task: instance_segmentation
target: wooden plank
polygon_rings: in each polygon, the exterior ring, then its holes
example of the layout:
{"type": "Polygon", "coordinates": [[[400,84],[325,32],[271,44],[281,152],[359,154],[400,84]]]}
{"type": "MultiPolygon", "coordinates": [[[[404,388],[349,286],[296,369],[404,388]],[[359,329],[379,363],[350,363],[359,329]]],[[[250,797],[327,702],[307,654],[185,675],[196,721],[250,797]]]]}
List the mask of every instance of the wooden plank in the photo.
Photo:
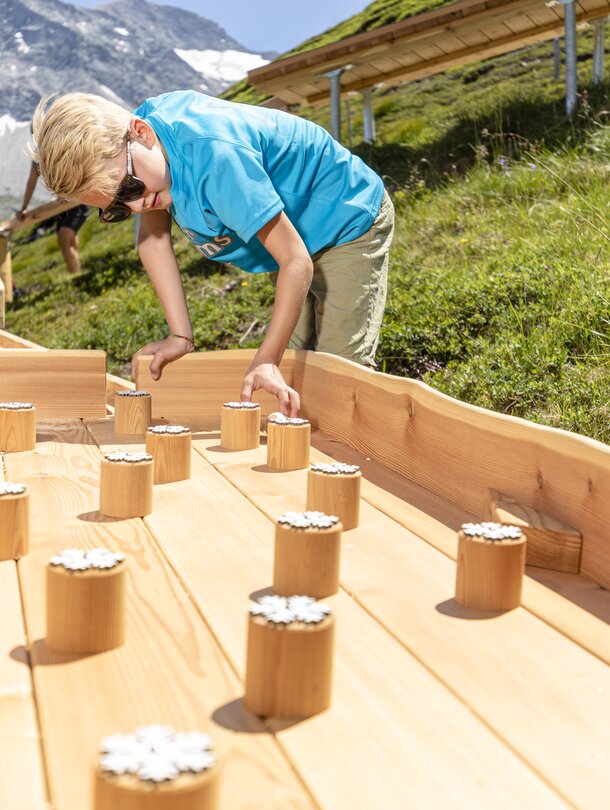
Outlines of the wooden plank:
{"type": "MultiPolygon", "coordinates": [[[[497,616],[462,609],[454,602],[455,564],[365,502],[361,506],[361,526],[345,536],[341,578],[346,590],[440,679],[568,801],[579,807],[605,809],[610,776],[605,764],[610,753],[610,729],[606,721],[610,708],[610,668],[522,608],[497,616]],[[397,580],[397,572],[404,572],[404,588],[397,580]]],[[[219,461],[216,467],[270,517],[275,517],[285,510],[302,508],[307,471],[295,471],[281,477],[265,473],[262,447],[257,466],[219,461]]],[[[205,454],[205,440],[194,442],[205,454]]]]}
{"type": "Polygon", "coordinates": [[[16,216],[0,222],[0,231],[15,232],[48,219],[64,211],[68,210],[77,204],[73,201],[60,200],[56,199],[39,206],[26,212],[22,219],[16,216]]]}
{"type": "MultiPolygon", "coordinates": [[[[271,723],[296,769],[324,810],[386,808],[424,807],[432,794],[437,808],[549,807],[563,804],[556,795],[433,677],[345,593],[332,600],[338,615],[338,642],[333,706],[330,710],[301,724],[271,723]]],[[[156,488],[156,509],[145,519],[166,555],[199,606],[237,671],[242,671],[244,661],[243,630],[245,596],[268,585],[272,574],[273,525],[207,463],[194,453],[192,480],[156,488]],[[205,547],[192,541],[200,532],[205,514],[205,547]]],[[[86,423],[104,450],[115,447],[110,425],[108,420],[86,423]]],[[[256,484],[266,490],[270,478],[282,490],[287,480],[284,475],[263,476],[256,484]]],[[[224,453],[218,446],[218,434],[212,435],[210,452],[224,459],[244,455],[224,453]]]]}
{"type": "Polygon", "coordinates": [[[46,351],[46,347],[40,345],[26,339],[20,337],[2,329],[0,329],[0,348],[32,348],[44,350],[46,351]]]}
{"type": "MultiPolygon", "coordinates": [[[[150,376],[149,369],[151,356],[139,356],[136,374],[136,388],[150,391],[152,398],[152,413],[154,418],[196,417],[209,417],[217,422],[223,402],[239,400],[243,378],[257,351],[247,349],[210,352],[196,352],[186,355],[165,367],[160,380],[154,381],[150,376]]],[[[277,399],[263,391],[256,391],[252,399],[260,403],[263,413],[268,414],[279,409],[277,399]]],[[[280,367],[288,385],[292,384],[292,362],[295,352],[287,350],[280,367]]]]}
{"type": "MultiPolygon", "coordinates": [[[[22,613],[16,562],[11,560],[0,561],[0,677],[0,807],[12,810],[45,810],[49,807],[36,709],[34,700],[31,674],[26,648],[27,644],[22,613]]],[[[5,480],[3,458],[0,453],[0,482],[5,480]]]]}
{"type": "Polygon", "coordinates": [[[610,502],[607,497],[610,486],[610,447],[584,437],[465,404],[439,393],[417,381],[392,377],[368,370],[342,359],[318,353],[298,353],[294,367],[294,385],[301,395],[304,416],[311,418],[318,428],[476,516],[483,517],[487,488],[509,493],[523,504],[541,510],[580,531],[584,537],[580,571],[600,584],[610,587],[610,545],[607,540],[610,517],[610,502]]]}
{"type": "Polygon", "coordinates": [[[51,793],[55,810],[83,810],[91,806],[91,768],[101,736],[118,731],[126,732],[149,722],[168,723],[181,730],[197,728],[210,731],[223,762],[223,781],[220,806],[224,810],[249,810],[253,807],[313,809],[314,805],[291,771],[272,737],[263,733],[263,725],[244,710],[239,700],[241,686],[204,622],[164,560],[141,520],[112,521],[103,518],[97,513],[99,453],[79,421],[43,424],[47,439],[32,453],[13,454],[7,458],[8,473],[29,485],[34,514],[42,516],[33,527],[31,553],[20,561],[20,574],[51,793]],[[54,654],[45,647],[44,572],[48,556],[64,548],[101,546],[123,551],[130,557],[126,646],[100,655],[76,658],[54,654]]]}
{"type": "Polygon", "coordinates": [[[38,418],[103,417],[106,411],[106,380],[105,355],[103,351],[77,350],[0,349],[0,401],[14,400],[31,402],[35,405],[38,418]]]}
{"type": "Polygon", "coordinates": [[[487,516],[489,520],[520,526],[525,531],[527,538],[527,564],[544,568],[578,574],[580,569],[580,559],[582,544],[582,536],[580,532],[542,512],[531,507],[525,507],[514,499],[495,490],[488,490],[487,516]]]}
{"type": "Polygon", "coordinates": [[[0,614],[2,618],[0,625],[0,807],[10,810],[45,810],[48,806],[43,760],[26,645],[16,564],[12,561],[0,561],[0,614]]]}

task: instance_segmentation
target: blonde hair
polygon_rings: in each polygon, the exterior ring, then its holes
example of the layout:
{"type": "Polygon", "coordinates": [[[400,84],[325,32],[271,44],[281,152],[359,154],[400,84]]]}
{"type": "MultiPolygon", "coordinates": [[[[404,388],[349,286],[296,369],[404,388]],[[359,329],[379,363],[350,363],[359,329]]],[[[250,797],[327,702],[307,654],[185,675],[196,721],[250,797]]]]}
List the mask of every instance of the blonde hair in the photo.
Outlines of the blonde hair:
{"type": "Polygon", "coordinates": [[[30,156],[38,166],[40,175],[47,188],[62,198],[78,200],[80,195],[94,191],[113,196],[116,190],[118,172],[105,169],[105,161],[117,157],[122,151],[132,114],[115,103],[93,94],[79,93],[70,93],[53,99],[45,98],[39,104],[33,116],[33,133],[34,143],[29,149],[30,156]]]}

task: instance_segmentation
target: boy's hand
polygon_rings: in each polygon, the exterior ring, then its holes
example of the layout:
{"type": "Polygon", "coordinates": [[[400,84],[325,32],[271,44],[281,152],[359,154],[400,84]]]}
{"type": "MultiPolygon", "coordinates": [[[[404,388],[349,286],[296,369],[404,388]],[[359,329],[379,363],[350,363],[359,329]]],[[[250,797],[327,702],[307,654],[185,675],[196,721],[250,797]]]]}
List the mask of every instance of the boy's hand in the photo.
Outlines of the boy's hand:
{"type": "Polygon", "coordinates": [[[167,364],[194,350],[193,344],[181,338],[173,336],[169,336],[162,340],[149,343],[135,353],[132,357],[132,378],[136,378],[137,357],[141,355],[154,355],[150,365],[150,373],[153,380],[157,380],[161,378],[162,369],[167,364]]]}
{"type": "Polygon", "coordinates": [[[273,395],[277,396],[281,412],[287,416],[297,416],[300,409],[300,398],[298,393],[287,385],[278,367],[272,363],[264,362],[259,364],[251,366],[243,380],[240,401],[251,401],[252,392],[262,389],[273,395]]]}

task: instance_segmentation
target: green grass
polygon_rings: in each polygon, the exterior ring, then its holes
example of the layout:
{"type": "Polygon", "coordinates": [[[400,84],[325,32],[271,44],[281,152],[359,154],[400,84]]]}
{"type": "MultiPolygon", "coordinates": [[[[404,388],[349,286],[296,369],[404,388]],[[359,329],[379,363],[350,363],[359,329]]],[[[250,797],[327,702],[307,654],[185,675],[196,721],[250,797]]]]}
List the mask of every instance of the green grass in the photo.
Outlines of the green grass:
{"type": "MultiPolygon", "coordinates": [[[[375,146],[362,145],[362,112],[358,99],[351,101],[353,147],[382,175],[393,195],[397,212],[396,236],[391,261],[388,305],[377,356],[383,371],[414,377],[463,400],[610,442],[610,359],[609,218],[610,86],[590,87],[591,37],[587,32],[579,38],[579,70],[582,93],[578,117],[568,123],[563,112],[563,84],[552,78],[552,47],[549,43],[430,78],[380,94],[375,103],[379,137],[375,146]]],[[[83,274],[73,279],[65,271],[52,233],[32,243],[18,238],[13,251],[15,281],[26,293],[8,312],[7,329],[48,346],[104,348],[108,353],[110,370],[127,375],[132,351],[167,332],[163,314],[133,249],[131,224],[100,226],[92,217],[81,231],[83,274]]],[[[272,307],[273,288],[267,276],[253,276],[204,260],[177,233],[175,242],[200,349],[259,345],[272,307]],[[253,323],[248,339],[239,342],[253,323]]],[[[303,114],[328,126],[328,109],[303,110],[303,114]]],[[[410,3],[377,3],[368,6],[408,7],[410,3]]]]}

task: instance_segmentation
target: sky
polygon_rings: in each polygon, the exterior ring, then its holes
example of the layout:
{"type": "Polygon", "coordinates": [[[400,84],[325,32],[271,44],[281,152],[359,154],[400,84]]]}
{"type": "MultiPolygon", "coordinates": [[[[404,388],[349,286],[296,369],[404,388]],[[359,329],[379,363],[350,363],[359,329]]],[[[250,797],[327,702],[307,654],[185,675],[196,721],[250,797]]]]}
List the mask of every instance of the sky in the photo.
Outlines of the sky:
{"type": "MultiPolygon", "coordinates": [[[[194,12],[219,24],[235,39],[250,50],[285,52],[310,37],[318,34],[365,8],[372,0],[305,0],[301,6],[301,0],[222,0],[216,4],[208,0],[150,0],[162,5],[172,5],[194,12]]],[[[103,5],[109,0],[63,0],[77,6],[92,8],[103,5]]]]}

